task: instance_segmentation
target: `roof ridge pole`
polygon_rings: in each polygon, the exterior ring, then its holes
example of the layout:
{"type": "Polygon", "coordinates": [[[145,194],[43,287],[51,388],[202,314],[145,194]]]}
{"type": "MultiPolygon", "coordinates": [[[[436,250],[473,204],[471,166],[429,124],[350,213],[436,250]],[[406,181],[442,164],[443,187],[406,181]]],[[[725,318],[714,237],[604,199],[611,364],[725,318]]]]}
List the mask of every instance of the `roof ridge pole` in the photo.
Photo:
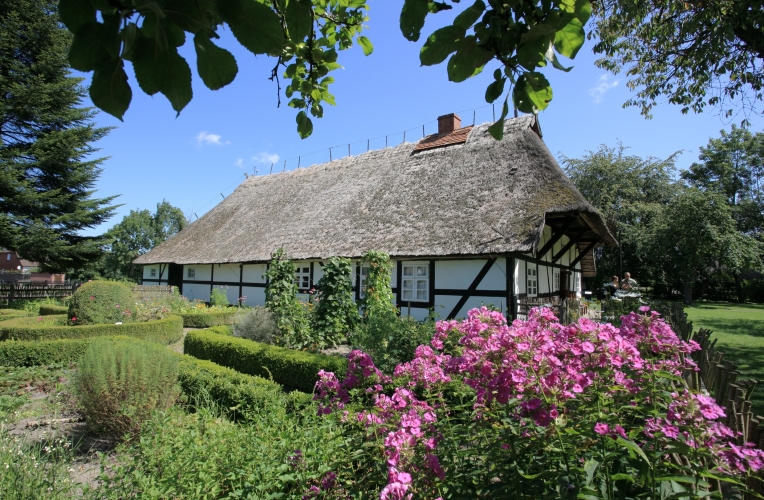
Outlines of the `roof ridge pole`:
{"type": "Polygon", "coordinates": [[[406,139],[406,131],[404,131],[403,134],[403,139],[402,143],[405,143],[406,139]]]}
{"type": "Polygon", "coordinates": [[[330,147],[329,150],[330,157],[330,161],[332,161],[332,147],[330,147]]]}
{"type": "Polygon", "coordinates": [[[301,156],[298,156],[298,169],[300,168],[301,160],[301,156]]]}
{"type": "Polygon", "coordinates": [[[352,155],[351,154],[350,148],[350,144],[348,144],[348,156],[352,155]]]}
{"type": "Polygon", "coordinates": [[[388,145],[388,136],[385,136],[386,140],[386,146],[385,146],[387,149],[388,145]]]}
{"type": "Polygon", "coordinates": [[[367,139],[367,153],[370,149],[370,139],[367,139]]]}
{"type": "Polygon", "coordinates": [[[476,118],[476,110],[473,110],[473,127],[475,126],[476,118]]]}
{"type": "Polygon", "coordinates": [[[495,122],[496,121],[495,114],[495,104],[492,104],[493,121],[495,122]]]}
{"type": "Polygon", "coordinates": [[[285,172],[286,164],[286,159],[284,162],[283,169],[282,171],[285,172]]]}
{"type": "Polygon", "coordinates": [[[422,136],[424,139],[425,135],[425,125],[422,125],[422,136]]]}
{"type": "Polygon", "coordinates": [[[275,164],[271,163],[269,174],[272,174],[273,166],[275,164]]]}

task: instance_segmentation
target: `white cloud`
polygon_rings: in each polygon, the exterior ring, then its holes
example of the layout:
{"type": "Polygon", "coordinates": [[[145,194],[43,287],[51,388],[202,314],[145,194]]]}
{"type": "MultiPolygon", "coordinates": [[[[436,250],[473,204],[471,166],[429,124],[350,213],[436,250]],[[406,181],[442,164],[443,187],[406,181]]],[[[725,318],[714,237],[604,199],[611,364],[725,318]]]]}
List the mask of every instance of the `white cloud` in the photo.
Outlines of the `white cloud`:
{"type": "Polygon", "coordinates": [[[243,166],[243,159],[241,158],[237,158],[234,164],[237,167],[242,168],[243,166]]]}
{"type": "Polygon", "coordinates": [[[198,146],[207,145],[218,145],[231,144],[227,141],[223,142],[221,136],[217,134],[209,133],[205,131],[201,131],[195,138],[196,142],[198,146]]]}
{"type": "Polygon", "coordinates": [[[267,152],[261,152],[256,155],[251,156],[252,160],[262,165],[269,165],[278,162],[280,158],[280,156],[276,154],[272,154],[267,152]]]}
{"type": "Polygon", "coordinates": [[[615,80],[611,81],[612,75],[608,74],[603,74],[599,79],[596,86],[590,89],[589,92],[595,103],[600,103],[606,93],[618,85],[619,81],[615,80]]]}

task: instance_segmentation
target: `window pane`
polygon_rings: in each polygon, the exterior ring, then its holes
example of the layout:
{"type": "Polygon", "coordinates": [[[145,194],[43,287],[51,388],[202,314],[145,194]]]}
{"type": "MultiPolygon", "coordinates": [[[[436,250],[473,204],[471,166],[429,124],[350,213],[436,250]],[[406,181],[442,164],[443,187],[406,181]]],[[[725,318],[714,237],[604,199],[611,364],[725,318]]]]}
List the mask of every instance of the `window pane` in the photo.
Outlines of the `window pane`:
{"type": "Polygon", "coordinates": [[[428,282],[425,280],[417,280],[417,289],[420,290],[427,290],[428,286],[428,282]]]}
{"type": "Polygon", "coordinates": [[[427,266],[417,266],[417,276],[427,276],[427,266]]]}
{"type": "Polygon", "coordinates": [[[303,267],[302,270],[302,272],[308,274],[309,272],[309,267],[303,267]]]}
{"type": "Polygon", "coordinates": [[[361,267],[361,275],[363,276],[367,276],[369,268],[367,267],[361,267]]]}
{"type": "Polygon", "coordinates": [[[414,270],[413,266],[404,266],[403,269],[403,275],[406,276],[413,276],[414,274],[414,270]]]}
{"type": "Polygon", "coordinates": [[[427,291],[423,291],[419,290],[417,292],[417,299],[420,300],[427,300],[427,291]]]}
{"type": "Polygon", "coordinates": [[[403,283],[403,288],[406,289],[413,289],[413,280],[404,280],[403,283]]]}
{"type": "Polygon", "coordinates": [[[404,288],[402,296],[404,300],[405,299],[412,299],[412,290],[405,290],[404,288]]]}

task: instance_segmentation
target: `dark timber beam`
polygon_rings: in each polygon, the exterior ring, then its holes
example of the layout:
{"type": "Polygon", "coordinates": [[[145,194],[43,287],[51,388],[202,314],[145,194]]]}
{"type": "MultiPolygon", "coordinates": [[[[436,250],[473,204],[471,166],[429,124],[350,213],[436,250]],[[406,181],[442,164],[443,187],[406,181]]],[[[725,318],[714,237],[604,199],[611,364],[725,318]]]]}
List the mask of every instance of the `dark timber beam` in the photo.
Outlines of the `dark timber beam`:
{"type": "Polygon", "coordinates": [[[594,248],[597,243],[597,241],[592,241],[584,250],[579,253],[578,257],[571,262],[570,266],[571,268],[575,267],[586,254],[594,248]]]}
{"type": "Polygon", "coordinates": [[[569,242],[563,246],[559,252],[554,255],[551,262],[555,263],[574,245],[579,241],[580,241],[584,234],[585,234],[586,230],[581,230],[575,237],[569,238],[569,242]]]}
{"type": "Polygon", "coordinates": [[[569,228],[570,228],[576,219],[572,217],[570,217],[565,219],[562,225],[558,230],[554,231],[550,239],[542,248],[538,253],[537,256],[538,259],[543,259],[544,257],[562,237],[569,228]]]}

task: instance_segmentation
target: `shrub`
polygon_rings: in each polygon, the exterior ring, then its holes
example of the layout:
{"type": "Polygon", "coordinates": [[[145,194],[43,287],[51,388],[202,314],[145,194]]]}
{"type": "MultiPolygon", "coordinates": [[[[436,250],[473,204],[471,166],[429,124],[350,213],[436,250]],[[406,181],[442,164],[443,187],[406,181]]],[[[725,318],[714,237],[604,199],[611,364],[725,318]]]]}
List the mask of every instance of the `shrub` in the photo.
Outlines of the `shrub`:
{"type": "Polygon", "coordinates": [[[317,285],[316,302],[312,325],[319,348],[334,346],[345,340],[347,335],[359,320],[358,306],[354,303],[351,275],[351,260],[341,257],[333,257],[324,263],[323,274],[317,285]]]}
{"type": "Polygon", "coordinates": [[[266,344],[274,344],[274,338],[278,333],[278,329],[275,315],[266,309],[258,306],[251,308],[243,309],[238,312],[234,318],[233,335],[266,344]]]}
{"type": "Polygon", "coordinates": [[[190,331],[186,337],[184,343],[184,352],[195,357],[208,360],[244,373],[273,379],[287,390],[298,390],[309,393],[313,391],[319,370],[326,370],[344,374],[346,367],[346,359],[294,350],[259,343],[244,339],[228,337],[205,331],[190,331]]]}
{"type": "Polygon", "coordinates": [[[62,315],[68,313],[68,308],[67,306],[51,304],[41,304],[39,308],[38,315],[42,316],[47,315],[62,315]]]}
{"type": "Polygon", "coordinates": [[[178,313],[183,319],[183,326],[187,328],[205,328],[215,326],[231,324],[237,311],[235,308],[227,308],[225,309],[210,309],[198,312],[190,312],[178,313]]]}
{"type": "Polygon", "coordinates": [[[73,386],[82,410],[89,424],[96,429],[119,437],[126,436],[130,439],[137,437],[143,423],[155,409],[165,409],[171,407],[178,395],[178,359],[172,352],[156,344],[126,339],[93,339],[79,364],[73,380],[73,386]]]}
{"type": "Polygon", "coordinates": [[[86,325],[124,322],[131,321],[132,315],[135,311],[135,300],[131,289],[125,284],[118,282],[98,280],[83,284],[71,297],[68,312],[68,318],[72,325],[86,325]]]}
{"type": "Polygon", "coordinates": [[[35,366],[62,363],[70,363],[78,361],[84,353],[91,339],[63,339],[62,340],[40,341],[11,341],[0,342],[0,366],[35,366]]]}
{"type": "Polygon", "coordinates": [[[229,301],[225,292],[219,288],[215,288],[211,291],[210,300],[210,306],[226,306],[230,305],[229,301]]]}
{"type": "Polygon", "coordinates": [[[276,316],[280,335],[278,343],[285,346],[301,348],[312,344],[310,325],[305,309],[300,303],[296,296],[298,289],[294,282],[295,268],[294,262],[288,259],[284,250],[280,248],[274,252],[267,271],[265,275],[268,281],[265,291],[266,300],[265,307],[276,316]]]}
{"type": "Polygon", "coordinates": [[[362,324],[357,327],[351,336],[351,343],[355,348],[370,354],[376,365],[385,373],[392,374],[396,365],[412,360],[419,345],[427,344],[434,334],[435,325],[433,321],[418,322],[411,317],[386,314],[377,314],[367,316],[362,324]]]}
{"type": "Polygon", "coordinates": [[[208,331],[223,335],[232,336],[233,336],[233,327],[228,325],[221,325],[219,326],[215,326],[207,328],[208,331]]]}
{"type": "Polygon", "coordinates": [[[76,327],[66,326],[66,316],[46,316],[44,317],[22,317],[0,322],[0,340],[48,340],[72,338],[87,338],[105,336],[127,336],[163,344],[167,344],[177,341],[182,337],[183,327],[183,320],[178,316],[171,316],[164,319],[140,323],[136,322],[119,325],[114,324],[92,325],[85,325],[76,327]]]}

